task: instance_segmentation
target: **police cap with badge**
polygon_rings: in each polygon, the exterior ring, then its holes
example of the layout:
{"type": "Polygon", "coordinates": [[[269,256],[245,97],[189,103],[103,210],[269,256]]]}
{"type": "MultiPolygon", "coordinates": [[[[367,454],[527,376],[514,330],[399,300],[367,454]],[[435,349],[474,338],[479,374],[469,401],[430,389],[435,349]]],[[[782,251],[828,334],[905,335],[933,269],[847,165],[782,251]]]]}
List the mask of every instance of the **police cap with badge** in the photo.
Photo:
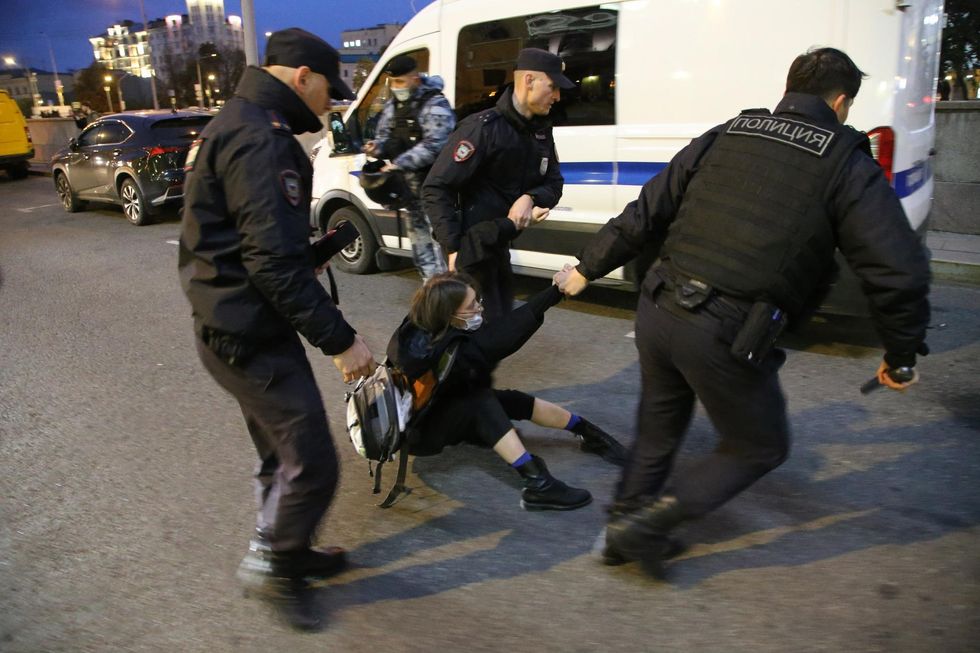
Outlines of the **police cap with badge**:
{"type": "Polygon", "coordinates": [[[323,75],[329,81],[330,95],[335,100],[353,100],[356,96],[339,76],[339,55],[335,49],[319,37],[300,28],[287,28],[273,33],[269,38],[266,48],[265,65],[279,65],[295,68],[306,66],[316,73],[323,75]]]}

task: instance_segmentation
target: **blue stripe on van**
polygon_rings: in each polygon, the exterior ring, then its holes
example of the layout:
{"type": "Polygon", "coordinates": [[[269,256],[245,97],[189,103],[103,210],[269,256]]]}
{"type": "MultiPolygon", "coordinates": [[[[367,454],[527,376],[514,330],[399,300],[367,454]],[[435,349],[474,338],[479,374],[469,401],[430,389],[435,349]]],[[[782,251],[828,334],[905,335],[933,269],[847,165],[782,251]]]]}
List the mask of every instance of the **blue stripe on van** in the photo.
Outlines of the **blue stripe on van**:
{"type": "Polygon", "coordinates": [[[932,175],[931,167],[928,161],[924,161],[917,164],[909,169],[901,171],[893,175],[893,182],[896,193],[899,198],[904,198],[914,193],[924,185],[932,175]]]}
{"type": "Polygon", "coordinates": [[[611,185],[615,184],[641,186],[666,167],[667,163],[651,162],[561,162],[560,169],[566,184],[587,185],[611,185]]]}

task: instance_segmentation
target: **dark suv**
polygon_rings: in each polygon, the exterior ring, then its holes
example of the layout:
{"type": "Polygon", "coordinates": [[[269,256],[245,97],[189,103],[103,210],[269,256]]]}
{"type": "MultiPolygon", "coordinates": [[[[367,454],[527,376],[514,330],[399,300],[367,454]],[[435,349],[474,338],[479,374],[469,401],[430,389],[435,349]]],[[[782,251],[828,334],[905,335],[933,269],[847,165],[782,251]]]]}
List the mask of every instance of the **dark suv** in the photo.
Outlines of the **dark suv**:
{"type": "Polygon", "coordinates": [[[182,198],[186,154],[190,146],[213,116],[200,111],[165,111],[159,110],[107,115],[90,124],[62,150],[53,157],[51,164],[54,183],[65,210],[72,213],[83,209],[87,200],[109,202],[121,205],[127,218],[135,225],[148,224],[151,215],[163,204],[182,198]]]}

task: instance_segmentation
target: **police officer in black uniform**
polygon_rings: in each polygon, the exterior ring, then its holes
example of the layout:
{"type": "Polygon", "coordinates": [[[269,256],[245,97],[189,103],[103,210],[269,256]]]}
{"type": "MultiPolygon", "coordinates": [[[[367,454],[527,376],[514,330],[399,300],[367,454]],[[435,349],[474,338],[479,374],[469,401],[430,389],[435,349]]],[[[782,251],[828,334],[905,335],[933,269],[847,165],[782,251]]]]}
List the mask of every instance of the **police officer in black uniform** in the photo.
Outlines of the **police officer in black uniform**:
{"type": "Polygon", "coordinates": [[[788,318],[799,317],[820,298],[819,288],[831,270],[837,245],[861,280],[886,352],[877,374],[880,383],[899,390],[915,382],[916,353],[925,354],[924,337],[929,315],[927,258],[880,166],[870,157],[867,136],[843,125],[864,75],[844,52],[824,47],[797,57],[789,70],[786,93],[772,115],[766,110],[750,110],[698,137],[674,157],[666,169],[644,186],[639,197],[606,225],[580,254],[580,263],[555,276],[569,295],[636,256],[645,243],[665,241],[642,286],[636,320],[636,340],[643,375],[636,441],[619,486],[607,530],[605,561],[611,564],[638,559],[649,574],[662,575],[662,560],[677,549],[666,534],[677,524],[718,507],[786,460],[789,449],[789,425],[777,371],[786,359],[783,350],[769,348],[788,318]],[[664,489],[675,457],[698,397],[721,437],[715,451],[664,489]]]}
{"type": "Polygon", "coordinates": [[[522,229],[547,216],[547,210],[555,206],[561,197],[563,184],[548,115],[554,102],[560,100],[560,88],[573,88],[575,84],[562,74],[563,64],[559,57],[543,50],[528,48],[519,53],[513,85],[502,94],[495,107],[466,117],[452,135],[431,169],[423,187],[423,206],[432,223],[437,240],[448,253],[450,270],[464,270],[477,282],[482,293],[485,319],[493,320],[510,311],[513,303],[513,276],[507,239],[501,246],[495,219],[518,218],[522,229]]]}
{"type": "Polygon", "coordinates": [[[192,308],[198,353],[206,369],[239,403],[259,458],[256,474],[257,532],[238,574],[249,586],[282,607],[289,621],[298,628],[314,628],[320,620],[305,597],[303,578],[334,574],[346,564],[342,549],[312,549],[315,531],[332,498],[337,481],[337,459],[320,394],[298,333],[332,358],[347,382],[372,372],[373,356],[317,279],[308,222],[313,167],[294,134],[322,129],[318,116],[329,109],[329,96],[349,99],[354,96],[338,76],[338,55],[330,45],[308,32],[294,28],[273,33],[268,42],[265,66],[247,68],[234,96],[204,130],[188,155],[179,260],[180,281],[192,308]]]}

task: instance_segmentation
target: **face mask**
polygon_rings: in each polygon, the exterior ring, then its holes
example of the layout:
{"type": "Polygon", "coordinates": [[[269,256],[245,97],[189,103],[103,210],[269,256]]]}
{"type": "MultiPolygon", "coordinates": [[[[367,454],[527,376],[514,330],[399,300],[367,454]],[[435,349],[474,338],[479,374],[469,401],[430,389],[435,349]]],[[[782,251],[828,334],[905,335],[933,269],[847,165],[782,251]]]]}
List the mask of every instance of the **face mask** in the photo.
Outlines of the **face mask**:
{"type": "Polygon", "coordinates": [[[412,91],[411,89],[391,89],[394,96],[398,101],[403,102],[409,99],[411,95],[412,91]]]}
{"type": "Polygon", "coordinates": [[[456,318],[464,321],[465,325],[464,330],[469,331],[474,331],[479,328],[482,324],[483,320],[482,314],[477,313],[477,314],[470,316],[466,318],[462,318],[456,315],[456,318]]]}

